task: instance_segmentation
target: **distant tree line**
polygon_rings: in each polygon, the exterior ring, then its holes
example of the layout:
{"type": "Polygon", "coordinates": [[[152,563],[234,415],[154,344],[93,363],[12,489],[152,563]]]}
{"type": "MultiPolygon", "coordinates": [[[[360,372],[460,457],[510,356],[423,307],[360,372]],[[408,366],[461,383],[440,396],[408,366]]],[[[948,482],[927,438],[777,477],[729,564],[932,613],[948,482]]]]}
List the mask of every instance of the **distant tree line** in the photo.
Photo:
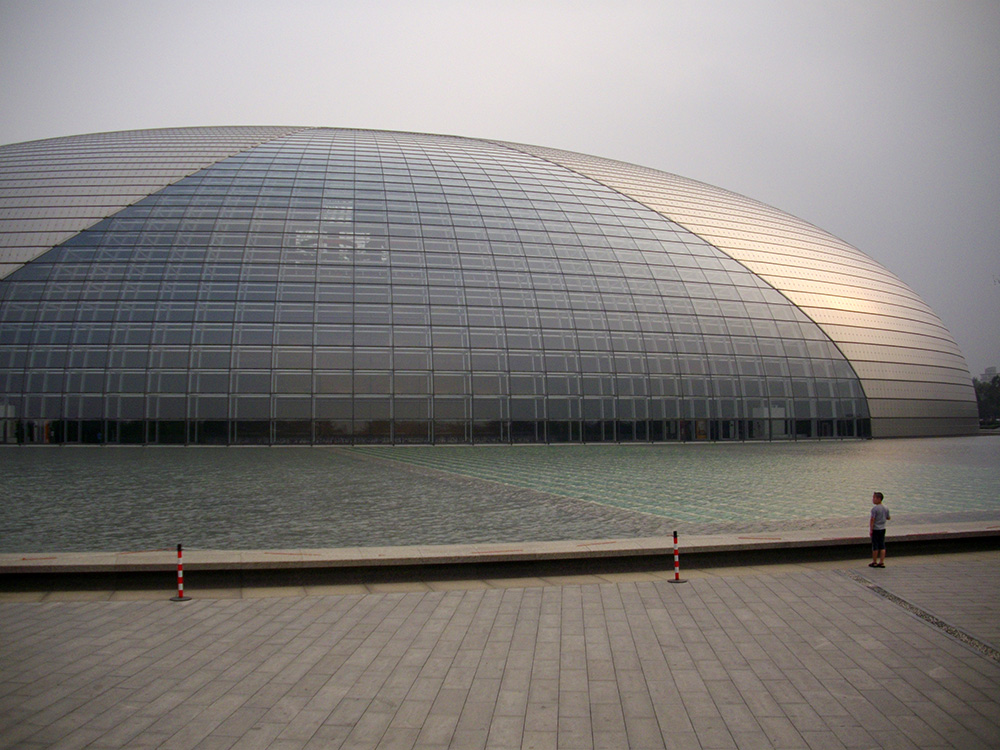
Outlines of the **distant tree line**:
{"type": "Polygon", "coordinates": [[[1000,426],[1000,375],[995,375],[991,380],[985,380],[973,379],[973,383],[977,400],[980,422],[982,426],[993,427],[1000,426]]]}

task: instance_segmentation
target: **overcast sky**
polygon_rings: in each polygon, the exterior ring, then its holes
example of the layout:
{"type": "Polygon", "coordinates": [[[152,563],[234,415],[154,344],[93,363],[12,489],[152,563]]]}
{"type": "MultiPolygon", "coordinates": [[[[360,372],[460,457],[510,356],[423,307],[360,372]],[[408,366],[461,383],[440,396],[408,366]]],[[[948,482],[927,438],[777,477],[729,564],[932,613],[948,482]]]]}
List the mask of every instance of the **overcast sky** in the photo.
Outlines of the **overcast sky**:
{"type": "Polygon", "coordinates": [[[967,357],[973,376],[1000,360],[1000,1],[751,0],[506,2],[489,0],[380,2],[209,0],[0,0],[0,144],[90,132],[197,125],[307,125],[418,131],[510,140],[620,159],[704,181],[747,195],[805,219],[862,249],[907,282],[941,316],[967,357]]]}

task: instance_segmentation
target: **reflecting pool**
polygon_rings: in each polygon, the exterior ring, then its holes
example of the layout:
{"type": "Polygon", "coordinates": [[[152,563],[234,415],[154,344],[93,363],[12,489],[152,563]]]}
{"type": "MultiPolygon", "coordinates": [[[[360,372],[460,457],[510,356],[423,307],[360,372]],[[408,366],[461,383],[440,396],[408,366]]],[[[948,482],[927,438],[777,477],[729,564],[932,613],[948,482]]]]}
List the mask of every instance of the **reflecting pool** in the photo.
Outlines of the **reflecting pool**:
{"type": "Polygon", "coordinates": [[[444,446],[324,448],[0,447],[0,552],[145,550],[167,548],[259,549],[530,541],[630,537],[666,534],[833,527],[847,522],[866,529],[872,491],[883,491],[895,522],[1000,519],[1000,437],[984,437],[807,443],[511,446],[444,446]]]}

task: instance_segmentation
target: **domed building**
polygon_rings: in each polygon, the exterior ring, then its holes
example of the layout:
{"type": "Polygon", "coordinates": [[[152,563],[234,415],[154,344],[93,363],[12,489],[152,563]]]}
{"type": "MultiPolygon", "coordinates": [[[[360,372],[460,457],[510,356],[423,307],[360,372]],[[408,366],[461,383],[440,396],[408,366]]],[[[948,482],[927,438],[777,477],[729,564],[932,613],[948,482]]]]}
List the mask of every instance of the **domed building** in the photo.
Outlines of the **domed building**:
{"type": "Polygon", "coordinates": [[[10,443],[433,443],[804,439],[968,434],[978,428],[968,364],[940,320],[903,282],[859,250],[792,216],[731,192],[651,169],[549,148],[448,136],[311,127],[217,127],[111,133],[59,138],[0,147],[0,439],[10,443]]]}

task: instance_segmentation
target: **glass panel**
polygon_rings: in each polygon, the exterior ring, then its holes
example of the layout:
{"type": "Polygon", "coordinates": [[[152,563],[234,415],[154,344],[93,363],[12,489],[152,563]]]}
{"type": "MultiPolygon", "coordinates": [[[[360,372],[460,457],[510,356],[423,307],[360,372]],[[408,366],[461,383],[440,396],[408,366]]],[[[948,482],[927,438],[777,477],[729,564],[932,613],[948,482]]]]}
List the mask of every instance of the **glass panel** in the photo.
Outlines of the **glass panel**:
{"type": "MultiPolygon", "coordinates": [[[[268,442],[327,441],[722,439],[859,434],[855,415],[867,414],[863,388],[839,349],[781,294],[726,255],[615,189],[549,159],[490,142],[407,134],[308,129],[238,150],[138,201],[132,196],[110,219],[93,224],[0,282],[0,375],[9,392],[40,415],[72,410],[72,419],[99,423],[128,416],[135,440],[268,442]]],[[[902,367],[920,368],[918,378],[933,382],[952,370],[953,354],[929,350],[884,364],[885,379],[905,381],[902,367]]],[[[107,175],[92,168],[46,173],[49,181],[69,174],[80,195],[100,198],[115,182],[149,179],[145,168],[126,178],[109,162],[107,175]]],[[[845,297],[842,311],[829,312],[832,324],[863,330],[871,323],[864,306],[845,297]]],[[[134,164],[186,153],[180,141],[147,151],[121,138],[134,164]]],[[[44,154],[17,169],[43,171],[52,159],[93,160],[92,151],[44,154]]],[[[852,350],[875,363],[888,356],[882,340],[866,339],[852,350]]],[[[647,192],[659,190],[653,173],[640,178],[604,164],[602,180],[648,180],[647,192]]],[[[55,221],[69,208],[48,195],[36,208],[55,221]]],[[[784,263],[790,277],[809,278],[792,263],[784,263]]],[[[916,351],[892,340],[895,353],[916,351]]],[[[929,325],[916,311],[913,327],[929,325]]]]}

